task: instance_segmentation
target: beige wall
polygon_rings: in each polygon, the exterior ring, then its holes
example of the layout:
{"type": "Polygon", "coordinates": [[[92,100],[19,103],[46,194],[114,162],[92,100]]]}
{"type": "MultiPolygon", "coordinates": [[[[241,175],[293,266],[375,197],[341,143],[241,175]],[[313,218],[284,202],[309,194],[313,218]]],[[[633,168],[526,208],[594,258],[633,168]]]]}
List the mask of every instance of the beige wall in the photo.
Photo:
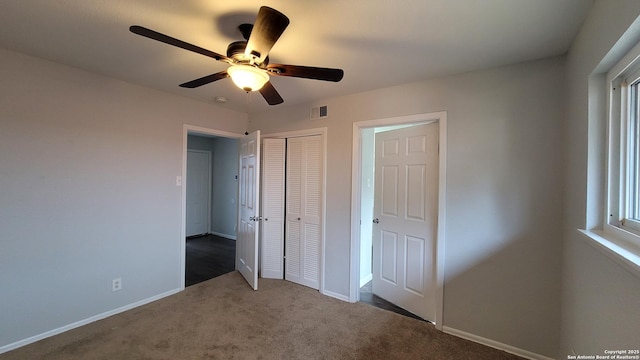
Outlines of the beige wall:
{"type": "Polygon", "coordinates": [[[183,124],[211,127],[240,134],[246,130],[246,115],[115,80],[110,78],[0,49],[0,347],[110,311],[179,289],[182,281],[181,188],[176,186],[176,178],[182,170],[183,124]],[[111,292],[112,278],[122,278],[123,290],[111,292]]]}
{"type": "Polygon", "coordinates": [[[564,58],[554,58],[545,60],[393,87],[326,100],[319,103],[328,105],[329,119],[309,121],[309,104],[279,108],[251,116],[250,127],[266,133],[320,127],[328,127],[326,249],[325,290],[346,296],[349,292],[352,122],[431,112],[448,111],[448,141],[445,287],[444,292],[444,325],[539,354],[554,355],[559,345],[560,274],[562,207],[562,130],[564,95],[564,58]]]}

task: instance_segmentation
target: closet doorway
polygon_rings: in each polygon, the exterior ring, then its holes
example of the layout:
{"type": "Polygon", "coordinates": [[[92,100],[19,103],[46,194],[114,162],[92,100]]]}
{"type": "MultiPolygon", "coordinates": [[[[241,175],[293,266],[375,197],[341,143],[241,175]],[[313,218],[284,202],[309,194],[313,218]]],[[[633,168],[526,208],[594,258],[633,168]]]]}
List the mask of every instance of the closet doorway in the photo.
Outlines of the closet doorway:
{"type": "Polygon", "coordinates": [[[325,156],[326,142],[325,129],[318,129],[300,133],[292,133],[262,136],[262,185],[260,255],[260,275],[264,278],[284,279],[319,290],[323,288],[324,221],[325,215],[325,156]]]}

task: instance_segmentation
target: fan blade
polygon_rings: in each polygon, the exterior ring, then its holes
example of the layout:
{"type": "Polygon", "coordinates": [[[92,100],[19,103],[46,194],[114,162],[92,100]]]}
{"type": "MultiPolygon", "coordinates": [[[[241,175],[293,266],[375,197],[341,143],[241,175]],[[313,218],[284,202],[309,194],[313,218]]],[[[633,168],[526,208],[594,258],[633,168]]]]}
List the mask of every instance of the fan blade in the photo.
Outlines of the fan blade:
{"type": "Polygon", "coordinates": [[[264,62],[274,44],[277,41],[288,25],[290,21],[285,15],[270,7],[262,6],[259,11],[245,50],[245,55],[250,56],[252,55],[256,57],[256,63],[261,64],[264,62]]]}
{"type": "Polygon", "coordinates": [[[294,77],[336,82],[338,82],[344,77],[344,71],[341,69],[323,68],[291,65],[273,64],[269,64],[267,67],[269,74],[274,75],[294,77]]]}
{"type": "Polygon", "coordinates": [[[179,85],[180,87],[189,88],[194,88],[208,84],[228,77],[227,71],[223,71],[221,72],[202,77],[185,83],[179,85]]]}
{"type": "Polygon", "coordinates": [[[270,82],[266,82],[263,86],[259,91],[269,105],[275,105],[283,103],[284,101],[280,95],[270,82]]]}
{"type": "Polygon", "coordinates": [[[134,25],[129,28],[131,32],[145,37],[178,47],[210,57],[216,60],[228,62],[231,60],[228,57],[183,41],[157,32],[141,26],[134,25]]]}

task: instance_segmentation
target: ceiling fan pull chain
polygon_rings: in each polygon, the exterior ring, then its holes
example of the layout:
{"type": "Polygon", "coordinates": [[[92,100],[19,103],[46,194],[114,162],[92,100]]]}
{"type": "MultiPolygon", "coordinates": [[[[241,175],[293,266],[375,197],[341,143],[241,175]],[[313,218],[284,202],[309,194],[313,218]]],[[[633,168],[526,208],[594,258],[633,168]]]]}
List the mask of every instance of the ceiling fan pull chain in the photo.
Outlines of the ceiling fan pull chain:
{"type": "Polygon", "coordinates": [[[251,109],[251,97],[252,92],[246,92],[246,99],[247,113],[250,113],[251,109]]]}

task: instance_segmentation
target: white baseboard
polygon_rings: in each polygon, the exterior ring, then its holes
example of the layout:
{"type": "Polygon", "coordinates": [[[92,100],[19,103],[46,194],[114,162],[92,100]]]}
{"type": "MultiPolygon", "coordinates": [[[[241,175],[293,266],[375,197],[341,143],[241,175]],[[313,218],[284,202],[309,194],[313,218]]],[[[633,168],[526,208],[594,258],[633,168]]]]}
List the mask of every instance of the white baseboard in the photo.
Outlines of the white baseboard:
{"type": "Polygon", "coordinates": [[[362,287],[373,279],[373,274],[371,273],[365,276],[360,279],[360,287],[362,287]]]}
{"type": "Polygon", "coordinates": [[[174,289],[131,304],[90,317],[43,333],[6,345],[0,347],[0,354],[25,346],[38,341],[88,324],[132,309],[158,300],[177,293],[181,291],[180,289],[174,289]]]}
{"type": "Polygon", "coordinates": [[[342,294],[341,294],[326,290],[321,290],[323,291],[320,291],[323,295],[335,298],[346,302],[350,302],[349,297],[342,294]]]}
{"type": "Polygon", "coordinates": [[[489,339],[484,338],[476,335],[452,328],[451,327],[443,326],[443,332],[462,338],[484,345],[529,359],[534,360],[554,360],[554,359],[538,354],[489,339]]]}
{"type": "Polygon", "coordinates": [[[225,234],[212,231],[210,233],[217,236],[225,238],[232,240],[236,240],[236,236],[234,235],[225,234]]]}

